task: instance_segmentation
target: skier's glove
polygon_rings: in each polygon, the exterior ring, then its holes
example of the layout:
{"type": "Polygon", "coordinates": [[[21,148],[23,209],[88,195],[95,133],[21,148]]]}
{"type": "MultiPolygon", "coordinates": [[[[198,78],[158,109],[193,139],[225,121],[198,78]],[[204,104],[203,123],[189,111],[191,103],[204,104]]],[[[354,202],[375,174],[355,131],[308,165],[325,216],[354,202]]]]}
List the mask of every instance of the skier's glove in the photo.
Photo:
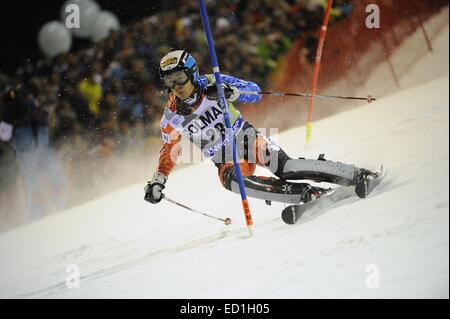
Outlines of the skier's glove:
{"type": "MultiPolygon", "coordinates": [[[[235,87],[225,83],[222,83],[223,91],[224,89],[225,98],[231,102],[232,102],[236,101],[239,97],[241,95],[237,92],[240,91],[235,87]]],[[[219,97],[216,84],[209,84],[204,90],[205,94],[209,99],[214,100],[219,100],[219,97]]]]}
{"type": "Polygon", "coordinates": [[[161,173],[160,172],[156,172],[153,177],[153,179],[149,182],[147,184],[144,189],[145,191],[145,195],[144,199],[149,202],[153,204],[157,204],[161,201],[163,196],[162,191],[165,187],[165,184],[167,180],[167,177],[161,173]]]}

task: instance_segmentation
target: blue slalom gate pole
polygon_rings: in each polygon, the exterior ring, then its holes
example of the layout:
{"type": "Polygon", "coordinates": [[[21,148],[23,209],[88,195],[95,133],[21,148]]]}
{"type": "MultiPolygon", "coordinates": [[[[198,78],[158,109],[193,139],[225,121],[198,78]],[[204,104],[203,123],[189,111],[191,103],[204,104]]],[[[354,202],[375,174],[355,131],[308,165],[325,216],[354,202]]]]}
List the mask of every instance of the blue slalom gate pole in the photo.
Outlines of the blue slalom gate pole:
{"type": "Polygon", "coordinates": [[[214,44],[206,8],[205,0],[199,0],[200,11],[205,32],[207,39],[208,47],[214,74],[220,102],[224,111],[224,116],[227,134],[232,144],[234,166],[237,176],[246,223],[251,237],[252,235],[252,228],[253,223],[249,205],[244,185],[242,174],[238,160],[235,141],[233,132],[230,121],[228,105],[224,93],[220,76],[220,71],[216,54],[214,44]]]}

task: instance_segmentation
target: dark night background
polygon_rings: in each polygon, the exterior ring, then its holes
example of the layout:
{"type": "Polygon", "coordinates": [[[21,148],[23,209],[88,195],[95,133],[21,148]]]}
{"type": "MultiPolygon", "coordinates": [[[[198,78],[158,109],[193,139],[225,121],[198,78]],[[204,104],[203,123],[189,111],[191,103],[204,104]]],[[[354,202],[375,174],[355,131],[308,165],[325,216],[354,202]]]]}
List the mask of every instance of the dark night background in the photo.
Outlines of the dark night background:
{"type": "MultiPolygon", "coordinates": [[[[61,7],[66,0],[26,1],[15,0],[17,1],[8,1],[0,3],[0,19],[1,23],[0,32],[0,71],[10,74],[14,72],[20,64],[29,59],[34,63],[38,59],[42,57],[37,42],[37,36],[40,29],[46,22],[54,20],[59,20],[61,7]]],[[[118,17],[121,25],[136,21],[160,11],[169,9],[174,7],[178,1],[162,1],[140,0],[129,1],[117,0],[96,0],[102,9],[111,11],[118,17]]],[[[71,50],[79,48],[91,42],[74,37],[71,50]]]]}

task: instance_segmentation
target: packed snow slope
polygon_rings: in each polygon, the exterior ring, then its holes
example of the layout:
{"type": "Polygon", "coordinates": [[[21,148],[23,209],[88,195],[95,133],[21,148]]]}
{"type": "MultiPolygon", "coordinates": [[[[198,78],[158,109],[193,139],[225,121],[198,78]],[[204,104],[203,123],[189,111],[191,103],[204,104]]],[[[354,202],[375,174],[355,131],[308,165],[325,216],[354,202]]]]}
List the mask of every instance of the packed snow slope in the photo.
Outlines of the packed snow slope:
{"type": "Polygon", "coordinates": [[[230,226],[190,212],[166,202],[153,206],[142,199],[144,183],[121,190],[88,203],[3,234],[0,238],[0,297],[39,298],[128,297],[149,298],[342,298],[449,297],[449,154],[448,91],[449,75],[382,99],[374,103],[314,123],[312,145],[305,151],[302,146],[305,130],[301,127],[280,134],[277,140],[291,156],[317,157],[319,153],[326,153],[326,158],[376,170],[382,162],[387,168],[387,177],[368,199],[361,200],[353,196],[309,222],[290,226],[283,223],[280,216],[283,205],[275,203],[270,207],[258,200],[250,200],[255,227],[253,237],[248,239],[239,196],[223,189],[219,184],[215,167],[209,163],[201,163],[176,171],[170,176],[166,190],[166,195],[199,210],[234,220],[230,226]],[[80,274],[80,287],[72,289],[66,287],[67,267],[72,264],[78,265],[80,274]]]}

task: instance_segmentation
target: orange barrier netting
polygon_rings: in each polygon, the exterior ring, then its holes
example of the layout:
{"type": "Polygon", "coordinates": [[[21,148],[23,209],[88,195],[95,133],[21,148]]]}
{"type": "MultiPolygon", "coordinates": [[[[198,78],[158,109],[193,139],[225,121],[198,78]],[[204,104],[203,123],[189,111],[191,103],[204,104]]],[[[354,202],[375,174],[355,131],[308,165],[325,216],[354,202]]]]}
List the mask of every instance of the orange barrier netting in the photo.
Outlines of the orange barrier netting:
{"type": "MultiPolygon", "coordinates": [[[[409,36],[419,28],[423,28],[423,23],[449,4],[447,0],[430,0],[425,3],[419,0],[398,0],[394,1],[378,0],[352,0],[352,13],[344,20],[335,23],[331,16],[320,68],[320,79],[317,84],[317,93],[340,94],[350,95],[360,84],[364,82],[379,63],[387,60],[392,52],[409,36]],[[380,7],[381,17],[381,29],[368,29],[364,23],[368,14],[365,10],[368,4],[376,4],[380,7]],[[340,80],[346,80],[346,92],[327,92],[327,88],[340,80]]],[[[301,99],[293,97],[265,97],[262,102],[255,105],[247,105],[241,111],[247,119],[262,128],[277,128],[281,130],[307,123],[308,99],[301,99]]],[[[302,51],[305,46],[305,39],[298,39],[278,62],[278,67],[270,79],[271,87],[262,89],[283,92],[310,92],[314,68],[313,64],[306,59],[302,51]]],[[[339,102],[316,101],[314,117],[318,119],[331,114],[329,110],[335,105],[340,106],[339,102]]],[[[428,52],[429,42],[438,34],[437,30],[427,30],[429,39],[424,38],[424,52],[428,52]]],[[[392,70],[390,81],[394,83],[394,77],[401,76],[401,70],[392,70]]],[[[377,92],[366,92],[370,94],[377,92]]]]}

